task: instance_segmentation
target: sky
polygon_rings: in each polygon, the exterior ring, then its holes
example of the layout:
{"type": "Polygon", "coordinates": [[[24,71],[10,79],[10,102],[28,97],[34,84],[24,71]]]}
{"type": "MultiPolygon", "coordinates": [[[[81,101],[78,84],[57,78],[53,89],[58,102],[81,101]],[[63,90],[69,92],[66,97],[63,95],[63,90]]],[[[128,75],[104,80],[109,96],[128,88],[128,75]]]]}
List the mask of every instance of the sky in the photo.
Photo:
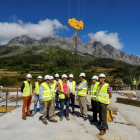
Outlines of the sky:
{"type": "Polygon", "coordinates": [[[102,42],[104,44],[109,44],[118,49],[128,54],[132,54],[140,56],[140,42],[139,44],[140,36],[140,0],[23,0],[25,1],[17,0],[0,0],[0,43],[1,45],[6,43],[13,38],[25,34],[37,38],[47,37],[51,35],[58,35],[62,37],[66,37],[70,38],[75,34],[75,30],[68,25],[68,18],[75,18],[80,21],[82,19],[84,23],[84,29],[78,31],[78,36],[82,41],[84,43],[88,42],[91,38],[98,41],[102,42]]]}

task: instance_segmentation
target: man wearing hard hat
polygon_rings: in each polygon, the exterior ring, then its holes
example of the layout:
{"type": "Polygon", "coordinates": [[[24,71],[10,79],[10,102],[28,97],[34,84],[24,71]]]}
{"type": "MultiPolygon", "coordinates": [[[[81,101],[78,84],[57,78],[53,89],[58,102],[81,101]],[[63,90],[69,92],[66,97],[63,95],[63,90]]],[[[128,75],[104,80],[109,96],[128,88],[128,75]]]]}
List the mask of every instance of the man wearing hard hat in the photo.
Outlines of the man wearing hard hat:
{"type": "Polygon", "coordinates": [[[95,77],[94,75],[91,79],[92,84],[91,85],[91,102],[93,114],[93,120],[92,118],[91,122],[97,122],[97,118],[98,104],[96,97],[97,95],[97,88],[99,85],[98,78],[99,77],[95,75],[95,77]]]}
{"type": "Polygon", "coordinates": [[[135,78],[133,78],[133,89],[136,90],[136,88],[137,82],[135,78]]]}
{"type": "Polygon", "coordinates": [[[27,74],[26,78],[27,80],[23,82],[22,86],[21,87],[21,91],[23,94],[23,99],[22,114],[22,119],[25,120],[26,120],[26,116],[31,117],[29,116],[33,116],[30,114],[30,108],[32,97],[32,85],[31,81],[32,75],[31,74],[27,74]],[[27,106],[27,116],[25,110],[27,106]]]}
{"type": "Polygon", "coordinates": [[[34,101],[35,99],[34,104],[34,111],[33,115],[35,115],[37,112],[37,104],[39,100],[39,111],[42,115],[42,100],[39,99],[39,92],[40,86],[42,82],[42,78],[43,80],[42,76],[38,76],[37,78],[38,82],[34,82],[36,83],[33,85],[34,92],[33,90],[34,97],[34,101]]]}
{"type": "Polygon", "coordinates": [[[46,116],[49,115],[49,121],[51,122],[55,122],[56,124],[57,120],[55,120],[53,116],[53,111],[54,109],[53,105],[52,101],[53,103],[53,98],[50,86],[50,76],[48,75],[46,75],[44,79],[46,81],[44,82],[40,85],[39,96],[39,97],[42,101],[43,112],[42,121],[44,124],[48,124],[46,116]]]}
{"type": "Polygon", "coordinates": [[[64,120],[63,119],[64,113],[64,109],[63,111],[64,107],[64,104],[66,104],[66,119],[69,120],[69,100],[70,102],[69,93],[70,95],[69,90],[69,86],[67,81],[67,77],[68,78],[66,74],[63,74],[62,77],[62,83],[61,81],[58,85],[58,89],[60,102],[60,121],[64,120]]]}
{"type": "Polygon", "coordinates": [[[105,74],[100,74],[99,77],[99,81],[100,83],[98,87],[97,88],[97,96],[96,98],[98,102],[99,108],[99,114],[101,118],[100,123],[101,123],[101,127],[99,135],[104,135],[106,133],[106,129],[108,129],[107,120],[107,107],[109,103],[110,105],[110,99],[112,96],[111,89],[108,83],[105,83],[105,78],[106,78],[105,74]]]}
{"type": "Polygon", "coordinates": [[[85,122],[86,121],[88,116],[87,115],[87,105],[86,104],[87,100],[86,95],[87,97],[88,84],[86,80],[85,79],[86,76],[85,73],[81,73],[79,76],[79,77],[81,81],[81,83],[75,88],[79,91],[77,91],[78,98],[80,109],[80,114],[81,112],[80,116],[83,117],[84,117],[85,122]]]}
{"type": "Polygon", "coordinates": [[[72,113],[74,117],[76,116],[75,113],[75,92],[76,82],[72,79],[74,78],[73,74],[70,74],[69,77],[68,84],[69,82],[70,93],[70,97],[72,109],[72,113]]]}
{"type": "Polygon", "coordinates": [[[56,117],[55,110],[55,103],[56,89],[56,82],[54,82],[54,77],[52,76],[50,76],[50,82],[51,90],[53,97],[53,107],[54,107],[53,111],[54,109],[53,113],[54,117],[56,117]]]}
{"type": "Polygon", "coordinates": [[[55,78],[54,82],[56,83],[56,94],[55,98],[56,106],[56,110],[57,110],[61,109],[59,107],[59,103],[58,100],[59,99],[58,95],[59,97],[58,92],[58,85],[61,81],[62,80],[58,78],[60,77],[59,74],[55,74],[55,78]]]}

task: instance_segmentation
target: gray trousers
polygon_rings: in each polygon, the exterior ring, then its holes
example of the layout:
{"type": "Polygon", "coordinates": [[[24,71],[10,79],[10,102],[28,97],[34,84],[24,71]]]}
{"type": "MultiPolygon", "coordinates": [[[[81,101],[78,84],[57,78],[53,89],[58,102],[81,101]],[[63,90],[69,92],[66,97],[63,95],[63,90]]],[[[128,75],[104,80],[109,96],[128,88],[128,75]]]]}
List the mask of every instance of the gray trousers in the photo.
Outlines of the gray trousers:
{"type": "Polygon", "coordinates": [[[101,120],[99,121],[103,122],[101,124],[101,130],[106,130],[108,128],[107,119],[107,108],[108,104],[104,104],[100,102],[98,102],[99,108],[99,113],[101,120]]]}
{"type": "Polygon", "coordinates": [[[86,105],[87,101],[86,97],[78,96],[78,98],[80,109],[81,114],[85,116],[83,117],[87,117],[87,103],[86,105]]]}
{"type": "Polygon", "coordinates": [[[48,113],[50,120],[55,119],[53,117],[54,107],[53,100],[51,100],[49,101],[42,102],[42,106],[43,110],[42,120],[45,121],[48,119],[46,117],[48,113]]]}

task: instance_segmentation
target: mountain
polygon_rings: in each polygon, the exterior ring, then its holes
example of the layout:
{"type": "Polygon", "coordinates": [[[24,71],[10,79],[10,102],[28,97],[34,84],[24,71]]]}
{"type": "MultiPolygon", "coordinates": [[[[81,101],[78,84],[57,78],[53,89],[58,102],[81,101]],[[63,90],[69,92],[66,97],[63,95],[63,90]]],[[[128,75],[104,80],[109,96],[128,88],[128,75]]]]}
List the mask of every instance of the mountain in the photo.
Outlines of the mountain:
{"type": "MultiPolygon", "coordinates": [[[[40,48],[35,52],[43,52],[44,50],[43,48],[46,46],[57,46],[57,47],[71,51],[75,51],[75,40],[74,36],[71,38],[63,38],[59,36],[53,35],[52,36],[40,39],[33,38],[25,35],[21,35],[23,36],[13,38],[13,39],[8,42],[5,46],[12,48],[19,47],[20,50],[25,50],[25,52],[27,48],[31,48],[35,46],[40,48]]],[[[123,61],[134,65],[140,65],[140,59],[138,56],[132,55],[128,55],[124,52],[120,51],[116,49],[112,46],[108,44],[106,45],[104,45],[100,42],[90,39],[88,43],[83,44],[81,40],[78,37],[77,42],[77,48],[78,52],[95,56],[96,57],[107,58],[111,58],[111,59],[123,61]]],[[[2,47],[1,45],[0,49],[0,51],[2,47]]]]}

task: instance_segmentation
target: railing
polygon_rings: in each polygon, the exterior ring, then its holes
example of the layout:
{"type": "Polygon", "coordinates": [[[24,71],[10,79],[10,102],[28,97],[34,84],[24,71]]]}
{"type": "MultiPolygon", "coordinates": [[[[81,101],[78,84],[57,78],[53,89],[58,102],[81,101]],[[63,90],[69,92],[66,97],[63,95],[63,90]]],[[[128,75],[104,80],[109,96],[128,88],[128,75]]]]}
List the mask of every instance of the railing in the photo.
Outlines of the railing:
{"type": "Polygon", "coordinates": [[[1,96],[0,105],[0,113],[7,113],[7,112],[12,110],[18,107],[19,103],[18,105],[18,101],[22,99],[22,97],[20,93],[19,95],[20,87],[16,86],[18,87],[0,87],[0,98],[1,96]],[[12,105],[9,105],[10,104],[12,105]]]}

